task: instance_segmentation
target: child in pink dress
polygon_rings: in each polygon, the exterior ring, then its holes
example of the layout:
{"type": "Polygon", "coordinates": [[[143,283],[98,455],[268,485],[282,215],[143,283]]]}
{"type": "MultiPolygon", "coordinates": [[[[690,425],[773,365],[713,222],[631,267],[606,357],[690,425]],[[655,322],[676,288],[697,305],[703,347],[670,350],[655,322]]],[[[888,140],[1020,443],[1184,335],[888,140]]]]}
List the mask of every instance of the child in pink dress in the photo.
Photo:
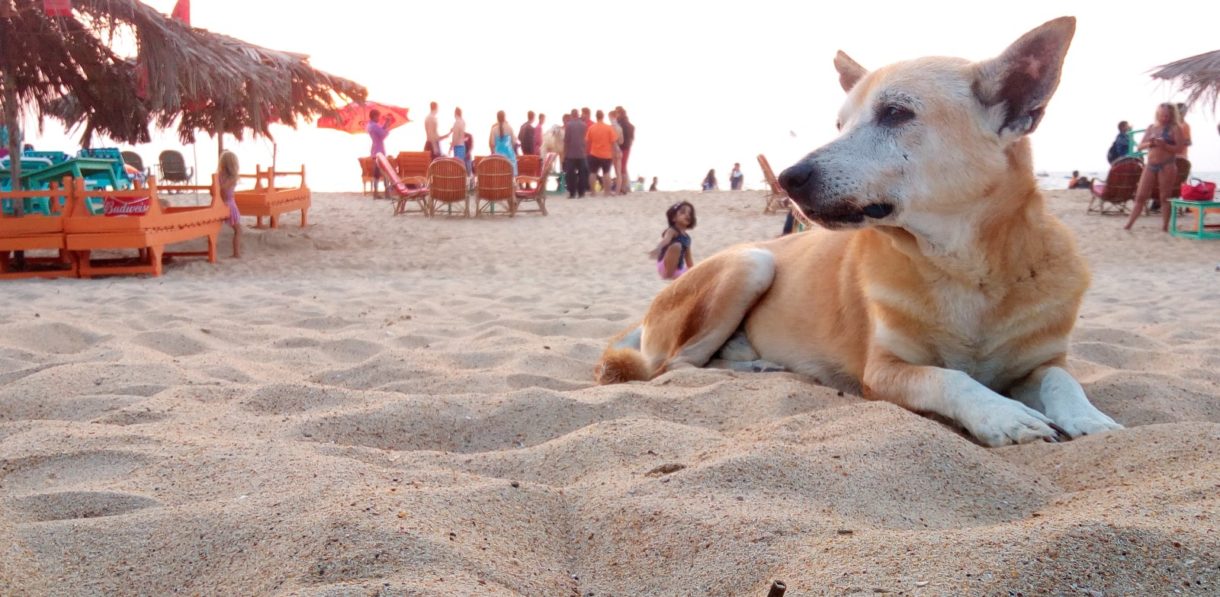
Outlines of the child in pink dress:
{"type": "Polygon", "coordinates": [[[234,230],[233,243],[233,258],[240,258],[241,223],[239,210],[235,201],[235,189],[239,176],[239,163],[236,154],[230,151],[226,151],[220,156],[218,179],[221,195],[230,213],[227,222],[234,230]]]}

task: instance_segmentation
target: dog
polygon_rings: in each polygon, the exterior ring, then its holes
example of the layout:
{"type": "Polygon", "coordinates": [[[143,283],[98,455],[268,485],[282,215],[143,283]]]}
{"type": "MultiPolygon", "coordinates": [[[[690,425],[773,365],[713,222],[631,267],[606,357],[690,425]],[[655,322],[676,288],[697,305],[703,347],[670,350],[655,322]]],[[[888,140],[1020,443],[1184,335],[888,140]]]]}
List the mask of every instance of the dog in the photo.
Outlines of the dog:
{"type": "Polygon", "coordinates": [[[601,384],[650,379],[673,369],[710,365],[748,371],[790,370],[822,383],[954,421],[985,446],[996,446],[1083,436],[1122,428],[1090,403],[1080,385],[1065,369],[1068,340],[1090,277],[1069,230],[1047,212],[1033,173],[1029,140],[1058,84],[1064,59],[1075,30],[1075,18],[1061,17],[1029,31],[994,59],[976,63],[954,58],[921,58],[869,72],[841,51],[833,60],[847,98],[838,115],[839,136],[782,172],[780,179],[798,217],[825,228],[727,249],[700,263],[657,294],[642,322],[613,338],[594,371],[601,384]]]}

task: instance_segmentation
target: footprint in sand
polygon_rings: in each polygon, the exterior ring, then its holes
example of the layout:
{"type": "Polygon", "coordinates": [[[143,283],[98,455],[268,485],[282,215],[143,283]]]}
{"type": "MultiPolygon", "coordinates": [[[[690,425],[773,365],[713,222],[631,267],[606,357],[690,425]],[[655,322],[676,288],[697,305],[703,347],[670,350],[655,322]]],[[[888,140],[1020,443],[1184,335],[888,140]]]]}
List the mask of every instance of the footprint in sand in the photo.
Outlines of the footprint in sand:
{"type": "Polygon", "coordinates": [[[18,522],[45,522],[61,520],[82,519],[121,515],[144,509],[157,507],[161,505],[158,501],[141,495],[113,492],[74,491],[59,492],[29,495],[8,500],[10,515],[18,522]]]}
{"type": "Polygon", "coordinates": [[[45,492],[57,489],[98,483],[127,475],[152,461],[150,457],[132,452],[99,450],[52,456],[37,456],[0,462],[0,491],[10,495],[20,495],[45,492]]]}

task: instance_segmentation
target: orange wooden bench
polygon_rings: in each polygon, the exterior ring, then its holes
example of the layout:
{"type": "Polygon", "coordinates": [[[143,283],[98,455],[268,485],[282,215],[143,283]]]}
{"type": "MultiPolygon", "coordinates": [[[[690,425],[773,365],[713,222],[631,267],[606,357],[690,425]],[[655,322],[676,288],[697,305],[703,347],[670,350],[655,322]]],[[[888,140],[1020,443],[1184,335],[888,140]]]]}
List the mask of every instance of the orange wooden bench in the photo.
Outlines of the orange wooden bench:
{"type": "Polygon", "coordinates": [[[77,277],[77,268],[73,255],[65,248],[64,219],[61,205],[70,206],[72,201],[70,185],[70,178],[66,178],[63,186],[52,183],[50,190],[0,192],[0,200],[21,201],[26,198],[48,197],[52,215],[35,214],[7,215],[0,211],[0,279],[77,277]],[[57,255],[53,257],[32,256],[28,255],[23,256],[26,267],[16,270],[12,261],[13,252],[42,251],[56,251],[57,255]]]}
{"type": "Polygon", "coordinates": [[[150,178],[146,187],[117,191],[85,191],[82,180],[76,179],[70,209],[63,220],[66,248],[75,253],[80,276],[87,278],[99,275],[144,274],[159,276],[162,272],[162,258],[170,256],[206,256],[211,264],[216,262],[216,242],[222,223],[228,219],[229,209],[220,198],[218,182],[214,174],[211,186],[172,186],[175,190],[207,193],[211,197],[207,205],[196,207],[162,207],[154,178],[150,178]],[[165,252],[165,246],[199,238],[207,238],[207,251],[165,252]],[[92,260],[92,251],[131,249],[139,251],[138,258],[92,260]],[[86,206],[85,197],[99,197],[106,205],[110,215],[90,213],[86,206]]]}
{"type": "Polygon", "coordinates": [[[303,165],[300,171],[278,171],[273,168],[264,171],[260,166],[256,166],[256,173],[252,175],[241,175],[242,178],[254,178],[255,188],[235,191],[235,199],[242,216],[253,216],[257,218],[256,227],[263,228],[263,217],[269,218],[269,228],[278,228],[278,219],[281,214],[297,211],[301,211],[301,227],[307,226],[307,212],[311,205],[311,193],[306,184],[305,169],[303,165]],[[299,177],[299,187],[276,186],[276,178],[287,176],[299,177]]]}

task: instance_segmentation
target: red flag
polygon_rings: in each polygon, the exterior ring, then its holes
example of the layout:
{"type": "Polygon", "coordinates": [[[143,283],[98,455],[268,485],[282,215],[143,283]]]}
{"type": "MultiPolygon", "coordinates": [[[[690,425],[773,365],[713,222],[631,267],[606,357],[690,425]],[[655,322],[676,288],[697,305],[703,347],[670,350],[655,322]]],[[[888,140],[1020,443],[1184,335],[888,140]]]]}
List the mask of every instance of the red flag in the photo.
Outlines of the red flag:
{"type": "Polygon", "coordinates": [[[190,26],[190,0],[177,0],[170,17],[190,26]]]}
{"type": "Polygon", "coordinates": [[[72,15],[71,0],[44,0],[43,4],[43,8],[46,15],[54,17],[58,16],[63,17],[68,17],[72,15]]]}

